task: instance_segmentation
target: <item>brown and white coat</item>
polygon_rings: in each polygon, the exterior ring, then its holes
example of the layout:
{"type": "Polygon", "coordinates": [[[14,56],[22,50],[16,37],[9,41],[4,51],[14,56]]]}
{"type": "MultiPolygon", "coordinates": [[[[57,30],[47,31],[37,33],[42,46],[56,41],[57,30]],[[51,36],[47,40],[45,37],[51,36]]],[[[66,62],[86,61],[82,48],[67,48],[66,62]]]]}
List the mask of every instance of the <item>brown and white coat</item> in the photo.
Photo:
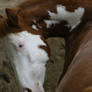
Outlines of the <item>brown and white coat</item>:
{"type": "MultiPolygon", "coordinates": [[[[88,26],[87,22],[92,22],[92,1],[90,0],[86,0],[82,1],[78,0],[72,0],[71,2],[68,0],[45,0],[47,1],[41,0],[29,0],[20,5],[16,8],[12,10],[10,9],[6,9],[7,14],[8,18],[6,19],[2,18],[1,21],[2,21],[0,27],[0,36],[4,37],[8,37],[7,40],[8,47],[11,43],[13,45],[9,47],[11,52],[10,57],[12,56],[13,58],[13,62],[15,62],[16,69],[18,73],[19,77],[20,80],[23,87],[32,90],[32,92],[44,92],[44,90],[42,86],[44,81],[44,76],[43,76],[41,84],[39,84],[38,80],[40,80],[37,76],[37,81],[35,77],[33,85],[32,82],[28,81],[29,80],[33,80],[33,77],[31,77],[28,80],[23,72],[26,70],[28,71],[26,74],[30,75],[29,74],[32,73],[32,76],[33,76],[34,76],[33,72],[31,72],[29,73],[29,71],[33,70],[37,69],[31,68],[33,69],[30,68],[32,64],[31,63],[35,63],[35,65],[37,64],[38,69],[37,70],[35,74],[41,70],[43,70],[38,67],[41,65],[41,68],[43,64],[44,66],[49,57],[48,51],[49,51],[48,45],[46,43],[42,38],[57,37],[64,37],[66,41],[66,59],[64,71],[63,75],[64,75],[68,67],[76,55],[76,53],[78,53],[82,45],[80,43],[83,39],[86,31],[88,34],[88,27],[91,27],[89,26],[88,26]],[[26,84],[22,83],[24,79],[22,81],[21,79],[24,75],[28,82],[25,83],[29,83],[30,84],[26,84]],[[20,69],[17,70],[16,66],[17,67],[20,68],[19,63],[21,62],[21,65],[20,63],[22,70],[23,68],[25,69],[20,72],[24,74],[22,76],[19,71],[20,69]],[[26,67],[25,64],[26,62],[28,62],[26,67]],[[19,57],[19,60],[16,60],[15,57],[18,59],[19,57]],[[38,62],[40,62],[40,64],[38,66],[38,62]],[[26,56],[25,59],[24,58],[23,60],[24,56],[26,56]],[[36,85],[34,85],[35,83],[36,80],[36,85]],[[87,26],[87,30],[86,27],[83,26],[87,26]],[[78,43],[76,46],[77,41],[78,43]],[[24,65],[22,65],[23,62],[24,65]],[[32,48],[31,46],[32,44],[32,48]]],[[[75,87],[75,86],[77,83],[75,82],[79,82],[81,85],[82,83],[74,80],[67,76],[71,76],[75,73],[77,72],[80,73],[80,70],[77,69],[78,70],[73,70],[73,72],[66,73],[66,75],[68,78],[64,77],[59,86],[57,90],[57,92],[81,92],[82,88],[79,86],[80,87],[75,87]],[[70,85],[72,82],[72,79],[75,85],[70,85]],[[71,82],[68,83],[69,78],[71,79],[71,82]]],[[[85,76],[81,75],[83,77],[78,77],[79,80],[85,76]]],[[[38,73],[41,78],[42,76],[42,75],[38,73]]],[[[81,64],[84,66],[87,64],[85,63],[86,64],[81,64]]],[[[77,65],[79,68],[80,69],[80,67],[77,63],[77,65]]],[[[71,67],[68,68],[71,70],[71,67]]],[[[44,73],[45,73],[45,69],[44,69],[44,73]]],[[[43,67],[43,68],[45,68],[45,66],[43,67]]],[[[89,75],[88,73],[87,77],[89,75]]],[[[82,68],[83,69],[86,67],[82,68]]],[[[86,71],[81,71],[84,72],[86,71]]]]}

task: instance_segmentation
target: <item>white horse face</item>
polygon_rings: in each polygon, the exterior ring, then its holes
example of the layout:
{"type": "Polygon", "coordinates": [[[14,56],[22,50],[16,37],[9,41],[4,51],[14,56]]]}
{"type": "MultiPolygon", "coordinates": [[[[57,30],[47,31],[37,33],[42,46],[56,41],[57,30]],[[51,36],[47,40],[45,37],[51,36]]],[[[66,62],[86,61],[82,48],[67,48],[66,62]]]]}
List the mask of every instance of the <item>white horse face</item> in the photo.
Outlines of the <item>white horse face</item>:
{"type": "MultiPolygon", "coordinates": [[[[48,62],[49,56],[48,58],[48,53],[43,49],[38,46],[46,46],[47,44],[41,39],[40,35],[36,35],[28,32],[27,31],[23,31],[21,32],[14,34],[16,33],[12,33],[8,35],[7,34],[6,45],[7,53],[13,64],[16,72],[17,72],[20,83],[23,88],[27,88],[32,90],[32,92],[37,92],[33,89],[37,89],[36,90],[40,88],[40,90],[44,90],[42,86],[44,81],[45,73],[45,65],[47,60],[48,62]],[[38,84],[38,88],[37,86],[38,84]]],[[[44,91],[40,91],[42,92],[44,91]]]]}

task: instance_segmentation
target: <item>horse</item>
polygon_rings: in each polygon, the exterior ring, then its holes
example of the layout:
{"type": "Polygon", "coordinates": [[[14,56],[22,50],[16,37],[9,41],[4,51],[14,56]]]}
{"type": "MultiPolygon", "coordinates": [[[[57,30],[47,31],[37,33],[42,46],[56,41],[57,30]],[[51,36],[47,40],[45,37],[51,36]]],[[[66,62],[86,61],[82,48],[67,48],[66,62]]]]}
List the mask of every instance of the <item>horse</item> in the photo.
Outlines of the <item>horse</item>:
{"type": "MultiPolygon", "coordinates": [[[[77,52],[80,45],[79,43],[80,41],[76,45],[75,41],[79,36],[83,31],[82,29],[86,26],[89,21],[92,21],[92,7],[91,5],[92,1],[88,0],[84,0],[84,2],[79,0],[75,1],[76,0],[72,0],[71,2],[68,0],[60,0],[62,1],[54,0],[45,0],[47,1],[39,0],[30,0],[26,1],[20,5],[13,9],[6,9],[7,16],[8,18],[7,19],[3,18],[2,17],[2,22],[0,28],[1,29],[0,33],[0,37],[6,37],[6,41],[7,47],[6,47],[10,55],[9,55],[11,59],[12,60],[16,70],[21,84],[24,89],[24,92],[27,90],[31,90],[33,92],[44,92],[44,90],[42,86],[44,82],[45,70],[45,66],[47,60],[49,59],[49,47],[46,42],[46,39],[50,37],[64,37],[64,38],[66,42],[66,58],[65,56],[66,61],[65,62],[63,76],[60,84],[61,84],[57,89],[57,92],[67,92],[68,91],[63,91],[62,85],[62,82],[64,76],[67,75],[68,68],[72,62],[73,59],[77,52]],[[31,67],[32,64],[31,63],[33,63],[38,60],[41,63],[39,64],[37,62],[38,69],[31,67]],[[44,67],[41,67],[42,68],[44,68],[44,75],[42,72],[42,76],[39,72],[41,70],[42,70],[39,65],[43,65],[44,67]],[[32,73],[30,79],[27,75],[26,77],[26,74],[30,75],[28,74],[32,73]],[[39,75],[42,78],[41,80],[39,79],[39,75]],[[37,74],[36,78],[35,79],[34,75],[37,74]],[[34,72],[30,71],[34,69],[35,70],[34,72]],[[28,63],[30,60],[31,62],[30,64],[28,63]],[[26,64],[25,60],[26,61],[28,62],[26,64]],[[31,81],[34,79],[34,82],[31,81]],[[37,49],[37,46],[38,47],[40,48],[37,49]],[[27,72],[24,71],[27,70],[27,72]],[[25,76],[25,78],[22,77],[25,76]],[[40,83],[38,82],[40,80],[40,83]],[[40,53],[35,53],[38,52],[40,53]],[[32,44],[32,48],[31,46],[32,44]],[[36,57],[37,55],[37,59],[36,57]],[[44,61],[44,65],[43,63],[44,61]],[[36,80],[36,84],[35,82],[36,80]]],[[[66,90],[67,89],[66,85],[64,86],[66,90]]],[[[72,86],[68,88],[70,89],[73,87],[72,86]]],[[[74,90],[72,89],[73,91],[70,92],[74,92],[74,90]]],[[[74,73],[73,71],[72,75],[74,73]]]]}

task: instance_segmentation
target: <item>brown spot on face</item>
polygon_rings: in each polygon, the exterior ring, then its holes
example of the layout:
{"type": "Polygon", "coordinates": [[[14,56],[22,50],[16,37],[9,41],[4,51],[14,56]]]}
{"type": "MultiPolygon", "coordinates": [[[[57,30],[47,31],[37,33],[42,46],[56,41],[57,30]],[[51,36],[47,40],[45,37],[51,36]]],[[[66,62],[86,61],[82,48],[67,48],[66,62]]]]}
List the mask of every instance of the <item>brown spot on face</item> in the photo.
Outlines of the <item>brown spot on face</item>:
{"type": "Polygon", "coordinates": [[[46,45],[46,46],[41,45],[38,47],[46,51],[49,57],[50,57],[50,50],[49,46],[44,37],[41,36],[41,38],[46,45]]]}
{"type": "Polygon", "coordinates": [[[50,54],[47,46],[41,46],[43,45],[39,46],[39,48],[44,49],[47,53],[49,57],[50,55],[50,54]]]}

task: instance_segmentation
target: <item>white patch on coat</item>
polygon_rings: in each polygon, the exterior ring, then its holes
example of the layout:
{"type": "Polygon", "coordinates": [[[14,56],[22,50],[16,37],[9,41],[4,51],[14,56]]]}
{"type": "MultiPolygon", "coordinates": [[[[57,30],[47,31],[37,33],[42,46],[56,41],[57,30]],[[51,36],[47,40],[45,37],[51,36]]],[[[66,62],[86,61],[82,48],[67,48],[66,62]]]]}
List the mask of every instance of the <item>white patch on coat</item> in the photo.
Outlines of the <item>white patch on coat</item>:
{"type": "Polygon", "coordinates": [[[11,61],[14,66],[13,66],[15,69],[17,73],[20,83],[22,87],[31,89],[32,91],[33,92],[38,92],[37,87],[36,83],[37,84],[39,84],[42,91],[40,92],[44,92],[43,86],[45,75],[45,65],[46,63],[49,59],[48,55],[46,51],[38,47],[41,45],[46,46],[46,45],[40,37],[40,35],[36,35],[26,32],[28,31],[24,31],[19,33],[14,34],[16,33],[12,33],[8,35],[7,35],[6,39],[6,43],[7,55],[8,53],[10,60],[11,58],[11,61]],[[24,45],[22,46],[24,47],[19,47],[20,44],[24,45]]]}
{"type": "Polygon", "coordinates": [[[52,12],[48,11],[50,18],[50,20],[44,20],[47,25],[47,28],[50,28],[53,23],[54,25],[61,22],[62,21],[67,21],[68,23],[68,25],[65,25],[69,27],[70,25],[71,29],[70,31],[74,29],[81,21],[81,19],[83,15],[85,10],[83,9],[85,8],[80,7],[73,12],[71,12],[67,11],[65,6],[59,5],[57,7],[57,14],[56,14],[52,12]]]}
{"type": "Polygon", "coordinates": [[[47,28],[50,28],[52,24],[54,25],[59,23],[59,21],[53,20],[44,20],[47,25],[47,28]]]}
{"type": "Polygon", "coordinates": [[[32,26],[32,29],[37,30],[39,29],[37,27],[34,23],[32,26]]]}

